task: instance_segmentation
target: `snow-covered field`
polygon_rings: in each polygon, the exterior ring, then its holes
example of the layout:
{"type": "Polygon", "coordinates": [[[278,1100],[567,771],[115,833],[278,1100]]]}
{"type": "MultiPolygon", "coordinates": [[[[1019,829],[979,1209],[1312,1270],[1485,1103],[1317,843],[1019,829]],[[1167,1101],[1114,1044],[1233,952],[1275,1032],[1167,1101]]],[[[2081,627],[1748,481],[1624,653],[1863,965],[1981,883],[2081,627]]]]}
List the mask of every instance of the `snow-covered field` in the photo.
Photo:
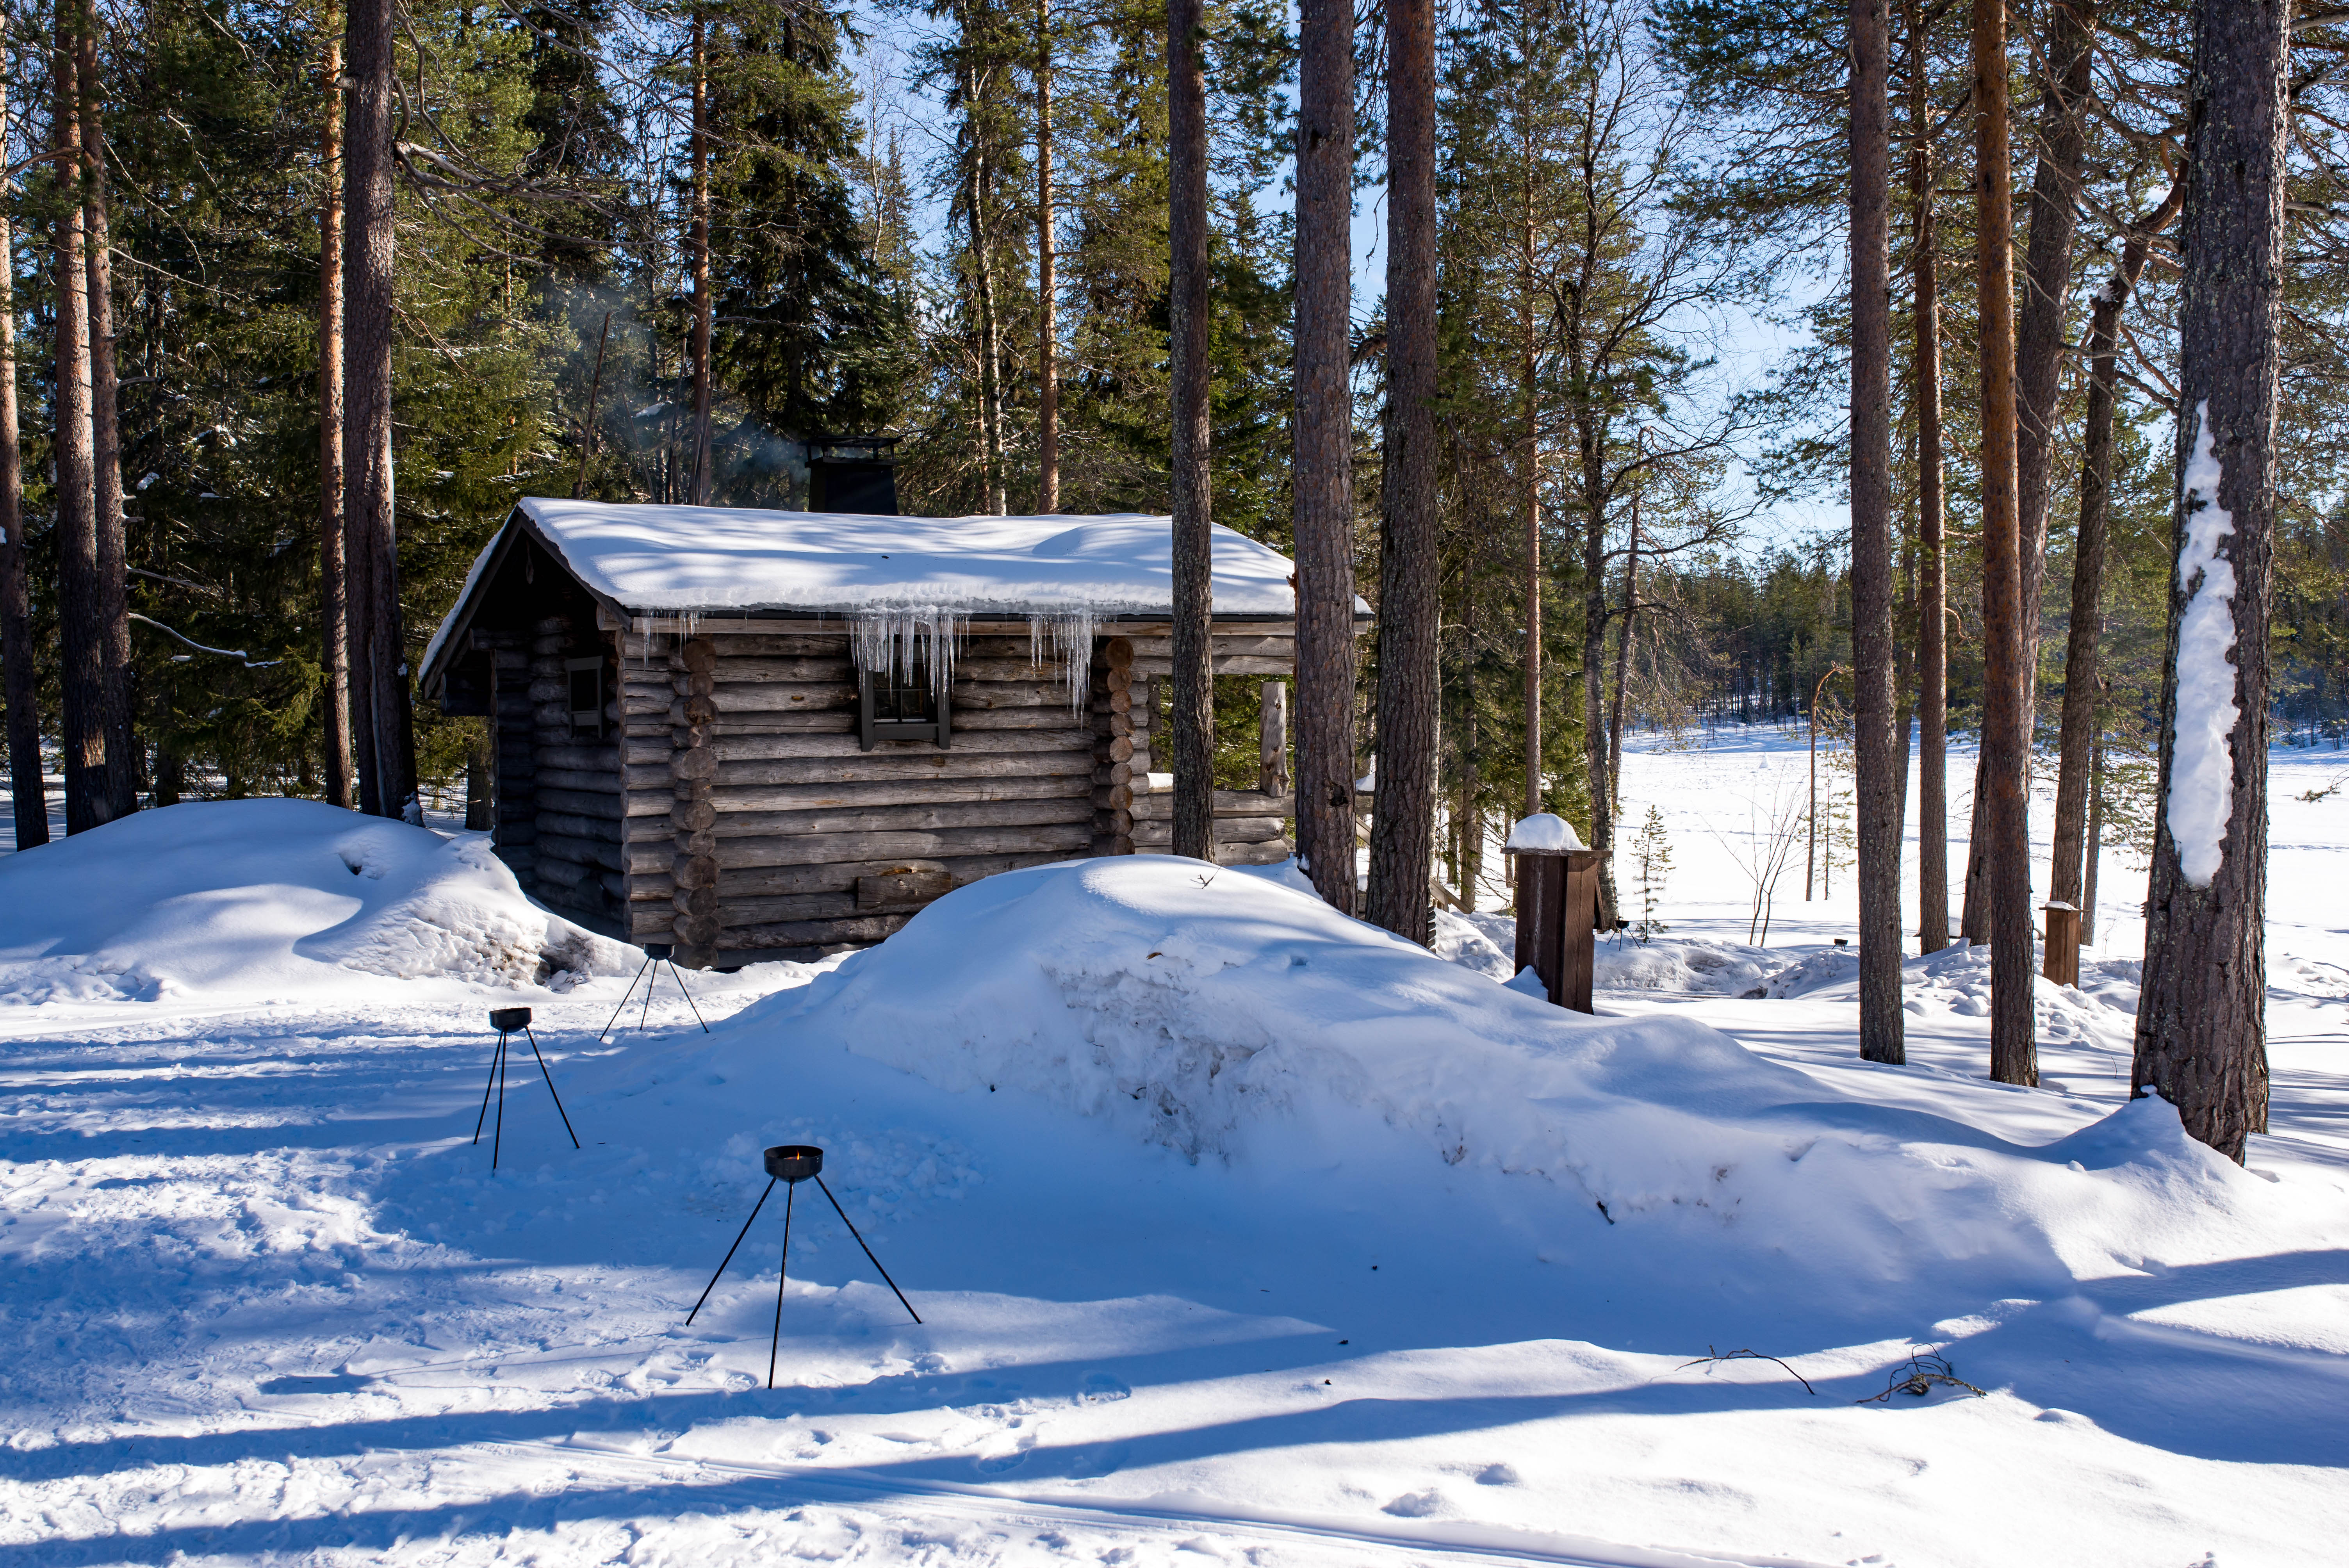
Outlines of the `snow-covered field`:
{"type": "Polygon", "coordinates": [[[2349,754],[2276,752],[2270,947],[2273,1121],[2242,1171],[2188,1142],[2158,1101],[2124,1107],[2143,876],[2112,853],[2082,991],[2042,991],[2043,1089],[1986,1083],[1986,954],[1960,948],[1909,965],[1910,1068],[1856,1062],[1849,878],[1806,905],[1798,856],[1765,948],[1751,946],[1738,834],[1805,766],[1800,747],[1762,731],[1700,751],[1634,745],[1622,801],[1631,828],[1657,803],[1674,851],[1660,940],[1601,949],[1599,1020],[1577,1020],[1506,989],[1507,923],[1448,926],[1448,964],[1341,920],[1272,877],[1151,859],[1017,872],[953,894],[882,948],[841,964],[690,976],[709,1035],[669,986],[600,1044],[633,956],[531,910],[477,845],[289,803],[175,808],[0,866],[0,1565],[90,1563],[1442,1563],[2249,1565],[2337,1563],[2349,1519],[2349,792],[2300,801],[2349,771],[2349,754]],[[691,1328],[683,1320],[763,1188],[758,1150],[787,1140],[824,1145],[827,1181],[925,1321],[916,1327],[815,1191],[797,1189],[775,1388],[764,1387],[785,1217],[776,1192],[691,1328]],[[492,1050],[487,1007],[526,1003],[584,1150],[574,1150],[526,1056],[509,1077],[498,1171],[471,1140],[492,1050]],[[1969,1385],[1874,1400],[1926,1354],[1969,1385]]]}

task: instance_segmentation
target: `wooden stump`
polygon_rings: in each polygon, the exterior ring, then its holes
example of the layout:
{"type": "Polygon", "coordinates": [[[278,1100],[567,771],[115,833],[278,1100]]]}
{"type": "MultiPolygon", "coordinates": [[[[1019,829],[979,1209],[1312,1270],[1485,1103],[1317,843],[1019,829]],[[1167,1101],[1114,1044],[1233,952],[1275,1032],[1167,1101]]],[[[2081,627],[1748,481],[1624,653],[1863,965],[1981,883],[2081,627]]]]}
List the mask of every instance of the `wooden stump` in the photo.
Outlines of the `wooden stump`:
{"type": "Polygon", "coordinates": [[[1549,1000],[1563,1007],[1591,1015],[1599,857],[1595,851],[1509,851],[1516,859],[1516,969],[1532,968],[1544,985],[1549,1000]]]}

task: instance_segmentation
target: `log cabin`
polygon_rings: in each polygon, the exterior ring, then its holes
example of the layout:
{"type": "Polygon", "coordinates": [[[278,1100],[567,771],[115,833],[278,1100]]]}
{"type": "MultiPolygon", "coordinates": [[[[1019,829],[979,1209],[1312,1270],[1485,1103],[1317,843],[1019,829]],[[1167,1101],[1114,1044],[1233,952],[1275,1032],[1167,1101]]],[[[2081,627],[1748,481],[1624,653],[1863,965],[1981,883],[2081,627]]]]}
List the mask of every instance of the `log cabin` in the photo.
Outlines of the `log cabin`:
{"type": "MultiPolygon", "coordinates": [[[[1151,515],[923,518],[527,499],[481,552],[422,660],[420,688],[448,714],[486,717],[492,735],[492,844],[528,892],[571,920],[636,944],[669,944],[678,964],[721,967],[877,943],[944,892],[994,872],[1052,861],[1171,849],[1171,778],[1154,770],[1148,736],[1171,674],[1172,521],[1151,515]]],[[[1291,855],[1285,685],[1295,665],[1291,562],[1220,526],[1213,539],[1212,661],[1218,675],[1264,676],[1257,788],[1216,792],[1216,853],[1221,863],[1271,863],[1291,855]]]]}

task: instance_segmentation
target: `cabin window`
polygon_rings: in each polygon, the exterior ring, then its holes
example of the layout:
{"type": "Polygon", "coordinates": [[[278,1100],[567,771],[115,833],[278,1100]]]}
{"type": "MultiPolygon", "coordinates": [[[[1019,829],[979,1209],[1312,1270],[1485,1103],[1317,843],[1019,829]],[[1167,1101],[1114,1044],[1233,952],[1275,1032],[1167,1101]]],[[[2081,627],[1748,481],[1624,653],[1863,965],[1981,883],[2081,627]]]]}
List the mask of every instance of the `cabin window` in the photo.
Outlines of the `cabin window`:
{"type": "Polygon", "coordinates": [[[926,741],[944,748],[950,745],[950,727],[946,697],[932,681],[928,668],[917,665],[911,674],[895,667],[885,672],[859,672],[859,748],[869,751],[877,741],[926,741]]]}
{"type": "Polygon", "coordinates": [[[567,659],[565,665],[568,686],[568,707],[572,739],[600,740],[605,733],[604,660],[600,657],[567,659]]]}

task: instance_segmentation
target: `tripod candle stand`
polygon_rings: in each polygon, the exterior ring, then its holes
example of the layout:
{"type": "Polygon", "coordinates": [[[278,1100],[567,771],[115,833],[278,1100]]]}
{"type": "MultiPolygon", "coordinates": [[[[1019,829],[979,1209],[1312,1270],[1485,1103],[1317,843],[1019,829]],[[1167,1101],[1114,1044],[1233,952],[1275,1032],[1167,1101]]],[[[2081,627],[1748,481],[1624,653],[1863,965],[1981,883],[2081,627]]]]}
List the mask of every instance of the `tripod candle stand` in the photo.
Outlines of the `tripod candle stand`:
{"type": "Polygon", "coordinates": [[[648,1025],[649,1006],[659,971],[652,967],[657,964],[666,964],[706,1035],[709,1031],[673,962],[673,944],[647,944],[643,948],[646,957],[636,975],[624,994],[611,1018],[598,1037],[599,1041],[608,1035],[632,997],[637,982],[645,982],[645,996],[639,1026],[640,1031],[648,1025]]]}
{"type": "Polygon", "coordinates": [[[491,1010],[489,1022],[500,1033],[473,1142],[476,1147],[489,1111],[491,1091],[494,1088],[497,1096],[497,1118],[493,1131],[492,1171],[496,1171],[501,1144],[507,1053],[511,1032],[523,1032],[530,1042],[564,1124],[576,1149],[581,1147],[553,1084],[552,1078],[530,1028],[532,1012],[527,1006],[491,1010]]]}
{"type": "Polygon", "coordinates": [[[771,1179],[737,1238],[688,1317],[688,1327],[743,1241],[778,1179],[788,1184],[782,1252],[767,1387],[772,1388],[780,1340],[780,1328],[788,1268],[788,1254],[793,1199],[798,1182],[813,1178],[840,1218],[917,1326],[922,1321],[870,1249],[821,1177],[824,1151],[816,1146],[787,1145],[767,1148],[763,1152],[763,1165],[771,1179]]]}

